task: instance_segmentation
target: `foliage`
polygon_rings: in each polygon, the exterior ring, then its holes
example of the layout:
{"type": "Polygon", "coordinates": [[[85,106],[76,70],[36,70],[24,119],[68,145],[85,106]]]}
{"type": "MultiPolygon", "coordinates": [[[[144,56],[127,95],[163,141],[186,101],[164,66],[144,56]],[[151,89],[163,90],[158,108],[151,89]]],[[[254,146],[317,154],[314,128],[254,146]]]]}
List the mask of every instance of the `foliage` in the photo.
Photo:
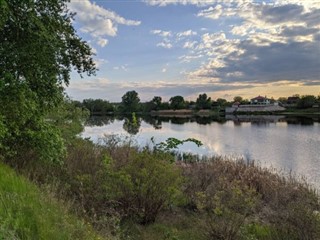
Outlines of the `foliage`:
{"type": "Polygon", "coordinates": [[[50,111],[46,118],[50,119],[50,123],[56,127],[61,131],[61,135],[65,141],[65,142],[69,142],[82,132],[84,128],[83,123],[88,119],[89,115],[89,111],[80,107],[76,106],[77,103],[67,98],[65,98],[63,102],[57,107],[50,111]]]}
{"type": "Polygon", "coordinates": [[[169,101],[170,105],[170,108],[175,110],[180,109],[184,109],[185,107],[185,102],[183,97],[181,96],[173,96],[175,97],[171,97],[169,101]]]}
{"type": "Polygon", "coordinates": [[[106,115],[107,113],[114,112],[114,106],[109,102],[105,100],[99,99],[86,99],[82,101],[82,106],[89,110],[91,114],[96,115],[106,115]]]}
{"type": "Polygon", "coordinates": [[[200,94],[196,101],[196,107],[199,109],[210,109],[211,107],[211,100],[210,96],[208,99],[207,94],[203,93],[205,94],[200,94]]]}
{"type": "Polygon", "coordinates": [[[197,196],[196,200],[198,209],[205,211],[206,216],[206,221],[205,234],[211,239],[224,239],[226,240],[239,239],[241,226],[245,223],[246,218],[253,213],[257,200],[256,192],[244,185],[240,185],[240,182],[234,181],[230,183],[222,179],[218,179],[218,182],[213,183],[203,192],[197,192],[197,196]]]}
{"type": "Polygon", "coordinates": [[[1,142],[0,154],[9,159],[14,156],[22,161],[23,157],[36,158],[53,162],[58,161],[60,157],[64,152],[64,148],[63,141],[60,136],[60,131],[44,118],[44,114],[38,102],[36,93],[29,88],[25,82],[21,83],[11,77],[5,79],[5,86],[0,91],[0,117],[2,114],[2,131],[5,135],[1,142]]]}
{"type": "Polygon", "coordinates": [[[64,151],[60,131],[51,125],[45,117],[51,110],[63,101],[63,86],[69,83],[71,69],[73,68],[80,74],[86,72],[90,75],[95,73],[95,67],[91,57],[92,52],[89,46],[77,36],[71,22],[72,14],[68,12],[66,0],[44,1],[28,1],[2,0],[0,7],[0,100],[1,132],[6,132],[5,138],[0,143],[0,154],[5,156],[8,160],[19,153],[26,155],[39,157],[51,161],[58,161],[64,151]]]}
{"type": "Polygon", "coordinates": [[[260,239],[316,239],[320,232],[320,219],[317,213],[320,209],[319,200],[319,196],[305,185],[291,177],[286,178],[267,169],[263,169],[256,166],[252,163],[248,164],[242,161],[229,160],[221,157],[214,157],[204,162],[204,158],[201,163],[195,161],[188,163],[187,167],[183,167],[183,174],[187,180],[184,187],[184,192],[188,199],[187,207],[190,209],[197,209],[206,213],[206,218],[205,223],[209,223],[201,230],[208,235],[215,236],[215,239],[252,239],[247,237],[249,236],[259,239],[258,236],[264,236],[260,239]],[[254,229],[257,231],[249,231],[247,224],[261,225],[261,229],[254,229]]]}
{"type": "Polygon", "coordinates": [[[309,108],[313,106],[313,103],[314,105],[316,101],[316,97],[312,95],[304,95],[303,97],[302,95],[297,104],[298,109],[299,108],[303,108],[301,109],[309,108]]]}
{"type": "Polygon", "coordinates": [[[165,141],[157,144],[156,143],[155,150],[160,151],[158,150],[162,151],[167,152],[178,148],[178,146],[183,144],[187,142],[192,142],[196,144],[199,148],[202,144],[203,145],[199,140],[193,138],[189,138],[184,140],[180,140],[175,138],[169,138],[165,141]]]}
{"type": "Polygon", "coordinates": [[[142,152],[133,151],[128,158],[126,164],[119,168],[114,160],[105,164],[110,164],[110,168],[111,179],[106,184],[115,201],[119,202],[122,210],[127,215],[135,219],[142,224],[146,224],[154,222],[157,216],[161,210],[169,205],[179,190],[179,187],[181,180],[178,169],[171,163],[167,159],[168,155],[160,153],[156,154],[144,149],[142,152]]]}
{"type": "Polygon", "coordinates": [[[124,118],[123,129],[129,133],[129,134],[134,135],[138,133],[141,125],[141,119],[136,117],[136,115],[134,111],[131,116],[132,117],[126,117],[124,118]]]}
{"type": "Polygon", "coordinates": [[[40,192],[38,188],[23,178],[18,176],[10,169],[2,164],[0,164],[0,239],[23,239],[27,240],[40,239],[99,239],[93,232],[90,226],[72,216],[67,212],[67,208],[44,192],[40,192]]]}
{"type": "Polygon", "coordinates": [[[235,96],[233,99],[234,102],[239,102],[240,104],[243,100],[244,99],[240,96],[235,96]]]}
{"type": "Polygon", "coordinates": [[[127,91],[122,97],[121,107],[121,111],[124,113],[128,113],[137,112],[139,109],[139,105],[140,99],[137,92],[135,91],[127,91]]]}
{"type": "Polygon", "coordinates": [[[224,107],[227,106],[228,102],[227,100],[222,98],[218,98],[216,101],[220,107],[224,107]]]}

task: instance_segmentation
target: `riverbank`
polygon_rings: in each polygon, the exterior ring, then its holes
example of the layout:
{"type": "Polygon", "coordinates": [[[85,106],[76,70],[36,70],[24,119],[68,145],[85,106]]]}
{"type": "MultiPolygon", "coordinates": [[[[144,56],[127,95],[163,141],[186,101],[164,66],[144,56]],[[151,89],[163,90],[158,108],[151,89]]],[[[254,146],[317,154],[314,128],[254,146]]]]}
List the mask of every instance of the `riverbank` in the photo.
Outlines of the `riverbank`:
{"type": "Polygon", "coordinates": [[[35,185],[22,176],[18,176],[14,171],[0,162],[0,239],[21,239],[25,240],[42,239],[81,239],[85,240],[90,239],[99,239],[99,235],[95,234],[91,226],[80,220],[74,215],[70,214],[67,207],[52,196],[46,192],[42,191],[35,185]]]}
{"type": "Polygon", "coordinates": [[[276,239],[301,239],[301,236],[316,240],[320,233],[319,196],[308,184],[289,176],[285,177],[275,171],[260,167],[253,162],[248,163],[243,160],[224,157],[199,158],[199,156],[185,155],[183,161],[175,160],[173,155],[156,147],[152,149],[135,146],[130,140],[124,140],[116,136],[105,137],[98,146],[87,140],[76,139],[68,144],[68,152],[62,167],[56,165],[44,167],[33,162],[19,171],[27,173],[33,172],[32,179],[39,184],[51,186],[58,190],[56,194],[62,199],[72,201],[73,211],[92,224],[97,231],[107,239],[111,237],[117,239],[159,239],[202,240],[215,239],[219,236],[226,240],[228,235],[234,240],[257,239],[271,240],[276,239]]]}

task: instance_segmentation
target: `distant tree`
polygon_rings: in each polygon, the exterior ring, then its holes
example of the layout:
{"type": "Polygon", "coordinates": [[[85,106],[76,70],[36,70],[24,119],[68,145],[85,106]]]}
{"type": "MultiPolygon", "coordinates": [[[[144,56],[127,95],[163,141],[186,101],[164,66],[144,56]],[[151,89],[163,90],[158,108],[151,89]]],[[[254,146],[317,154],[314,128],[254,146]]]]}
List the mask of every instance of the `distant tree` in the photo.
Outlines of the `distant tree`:
{"type": "Polygon", "coordinates": [[[288,99],[287,97],[279,97],[277,100],[282,103],[286,103],[288,99]]]}
{"type": "Polygon", "coordinates": [[[95,114],[104,115],[110,112],[114,112],[114,106],[109,102],[105,100],[99,99],[85,99],[82,104],[83,106],[84,107],[88,109],[91,113],[91,114],[95,114]]]}
{"type": "Polygon", "coordinates": [[[125,112],[129,113],[136,112],[139,110],[139,105],[140,99],[137,92],[133,90],[134,91],[129,91],[122,96],[122,100],[121,104],[122,108],[122,111],[125,112]]]}
{"type": "Polygon", "coordinates": [[[220,107],[222,107],[227,106],[225,105],[229,102],[227,100],[222,98],[218,98],[216,101],[220,107]]]}
{"type": "Polygon", "coordinates": [[[160,106],[160,110],[169,110],[170,108],[170,104],[167,102],[162,102],[160,106]]]}
{"type": "Polygon", "coordinates": [[[241,103],[243,100],[244,99],[240,96],[235,96],[233,100],[235,101],[233,102],[237,102],[241,103]]]}
{"type": "Polygon", "coordinates": [[[206,93],[202,94],[200,94],[196,101],[196,105],[197,109],[210,109],[211,107],[211,99],[210,97],[208,98],[206,93]]]}
{"type": "Polygon", "coordinates": [[[162,98],[159,96],[155,96],[152,100],[152,101],[156,107],[157,108],[159,108],[161,104],[162,98]]]}
{"type": "Polygon", "coordinates": [[[301,97],[298,102],[297,107],[303,109],[312,107],[315,103],[316,101],[316,97],[312,95],[305,95],[301,97]]]}
{"type": "Polygon", "coordinates": [[[175,110],[180,109],[184,109],[185,107],[185,102],[183,97],[181,96],[173,96],[175,97],[171,97],[169,101],[170,103],[170,108],[175,110]]]}

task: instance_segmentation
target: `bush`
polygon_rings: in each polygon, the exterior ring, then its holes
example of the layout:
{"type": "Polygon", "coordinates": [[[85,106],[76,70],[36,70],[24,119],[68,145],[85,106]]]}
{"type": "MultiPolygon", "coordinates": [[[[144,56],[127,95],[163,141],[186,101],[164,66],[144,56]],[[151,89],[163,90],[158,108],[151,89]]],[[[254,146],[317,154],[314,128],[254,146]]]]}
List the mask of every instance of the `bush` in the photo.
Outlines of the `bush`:
{"type": "Polygon", "coordinates": [[[261,168],[253,163],[246,163],[242,160],[237,161],[220,157],[215,157],[206,161],[180,164],[183,171],[183,174],[187,180],[184,186],[184,192],[188,200],[187,208],[203,212],[206,219],[207,226],[202,229],[209,239],[249,239],[250,235],[254,239],[266,239],[270,240],[291,239],[319,239],[320,233],[320,218],[318,212],[320,208],[318,195],[304,183],[290,176],[285,178],[279,174],[266,169],[261,168]],[[262,226],[250,231],[246,228],[247,225],[262,226]]]}
{"type": "Polygon", "coordinates": [[[116,160],[110,160],[105,164],[109,165],[110,182],[105,183],[111,194],[111,198],[118,202],[122,210],[126,215],[126,216],[135,218],[140,224],[146,224],[154,222],[159,212],[164,208],[170,205],[179,191],[181,180],[180,174],[176,166],[167,159],[168,155],[161,153],[154,153],[147,150],[140,151],[133,151],[130,156],[128,156],[126,164],[119,168],[118,169],[116,160]]]}

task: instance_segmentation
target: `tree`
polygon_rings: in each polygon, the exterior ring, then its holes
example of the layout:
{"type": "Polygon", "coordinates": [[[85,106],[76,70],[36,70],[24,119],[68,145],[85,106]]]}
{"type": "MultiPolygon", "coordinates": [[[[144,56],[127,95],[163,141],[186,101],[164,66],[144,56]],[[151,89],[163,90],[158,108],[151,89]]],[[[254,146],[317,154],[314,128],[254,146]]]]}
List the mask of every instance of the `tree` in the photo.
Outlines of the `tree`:
{"type": "Polygon", "coordinates": [[[299,100],[297,104],[298,108],[309,108],[313,106],[313,103],[314,105],[316,101],[316,97],[312,95],[306,95],[302,96],[299,100]]]}
{"type": "Polygon", "coordinates": [[[160,106],[161,106],[162,98],[159,96],[155,96],[152,100],[153,105],[155,106],[154,109],[155,110],[159,110],[160,106]]]}
{"type": "Polygon", "coordinates": [[[46,115],[61,103],[64,97],[64,86],[69,84],[71,69],[76,70],[79,74],[86,73],[90,75],[95,73],[96,69],[92,57],[92,51],[87,43],[77,36],[72,24],[72,18],[74,14],[70,13],[67,8],[67,0],[20,1],[16,0],[0,0],[0,7],[0,133],[0,154],[7,158],[23,154],[25,159],[28,153],[35,157],[53,161],[58,160],[63,151],[63,142],[59,130],[46,120],[46,115]]]}
{"type": "Polygon", "coordinates": [[[237,102],[241,103],[243,100],[244,99],[240,96],[235,96],[233,100],[235,101],[233,102],[237,102]]]}
{"type": "Polygon", "coordinates": [[[228,103],[226,99],[220,98],[219,98],[215,101],[217,101],[218,105],[222,107],[226,106],[227,102],[228,103]]]}
{"type": "Polygon", "coordinates": [[[205,94],[200,94],[196,101],[196,107],[199,109],[210,109],[211,107],[211,100],[210,96],[208,99],[207,94],[203,93],[205,94]]]}
{"type": "Polygon", "coordinates": [[[122,100],[121,104],[122,108],[122,111],[126,113],[130,113],[138,111],[140,99],[137,92],[133,90],[134,91],[129,91],[122,96],[122,100]]]}
{"type": "Polygon", "coordinates": [[[171,109],[175,109],[173,110],[179,109],[183,109],[185,106],[184,98],[181,96],[173,96],[175,97],[171,97],[170,100],[169,99],[171,109]]]}
{"type": "Polygon", "coordinates": [[[99,99],[84,99],[83,102],[83,106],[89,110],[92,115],[106,115],[107,113],[114,112],[114,106],[109,102],[105,100],[99,99]]]}

